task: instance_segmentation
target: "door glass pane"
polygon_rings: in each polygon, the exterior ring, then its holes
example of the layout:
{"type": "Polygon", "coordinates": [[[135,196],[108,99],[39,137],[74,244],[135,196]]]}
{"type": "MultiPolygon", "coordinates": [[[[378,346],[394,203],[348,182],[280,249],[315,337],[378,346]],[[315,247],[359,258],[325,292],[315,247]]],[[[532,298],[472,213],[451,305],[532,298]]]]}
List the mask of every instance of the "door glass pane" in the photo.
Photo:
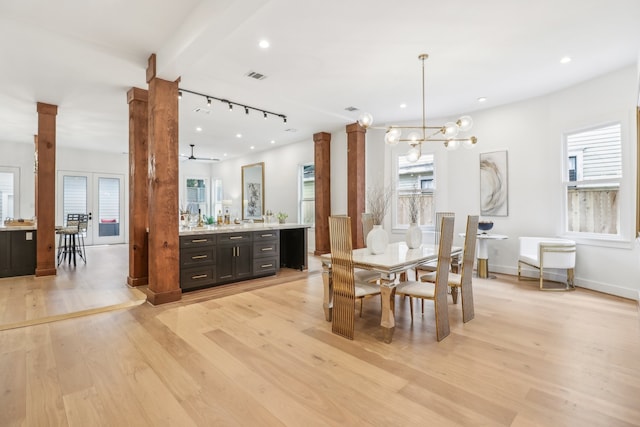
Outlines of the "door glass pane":
{"type": "Polygon", "coordinates": [[[14,174],[10,172],[0,172],[0,219],[14,218],[14,174]]]}
{"type": "Polygon", "coordinates": [[[112,236],[116,236],[120,235],[120,180],[117,178],[106,178],[100,177],[98,182],[99,204],[98,210],[99,228],[99,237],[112,236]]]}
{"type": "Polygon", "coordinates": [[[88,181],[86,176],[69,176],[65,175],[63,178],[63,221],[66,226],[66,219],[69,213],[87,213],[87,189],[88,181]]]}

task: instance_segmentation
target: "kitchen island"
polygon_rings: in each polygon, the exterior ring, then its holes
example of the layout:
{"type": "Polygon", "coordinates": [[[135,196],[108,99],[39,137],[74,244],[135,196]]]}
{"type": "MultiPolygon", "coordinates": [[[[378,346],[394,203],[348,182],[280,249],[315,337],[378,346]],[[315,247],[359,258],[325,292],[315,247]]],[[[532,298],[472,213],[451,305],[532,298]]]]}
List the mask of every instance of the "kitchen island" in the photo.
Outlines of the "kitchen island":
{"type": "Polygon", "coordinates": [[[180,240],[180,286],[183,291],[203,288],[276,274],[281,267],[293,268],[303,270],[308,267],[307,246],[307,225],[299,224],[246,223],[234,225],[221,225],[181,228],[179,232],[180,240]]]}
{"type": "Polygon", "coordinates": [[[0,225],[0,278],[35,274],[36,262],[36,226],[32,225],[26,226],[6,226],[0,225]]]}

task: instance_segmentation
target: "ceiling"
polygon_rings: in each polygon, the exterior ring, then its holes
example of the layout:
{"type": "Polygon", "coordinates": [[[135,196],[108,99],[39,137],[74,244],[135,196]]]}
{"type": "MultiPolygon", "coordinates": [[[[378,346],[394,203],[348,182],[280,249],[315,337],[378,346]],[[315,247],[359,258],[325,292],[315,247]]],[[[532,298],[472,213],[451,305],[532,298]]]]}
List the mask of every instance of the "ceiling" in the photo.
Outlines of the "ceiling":
{"type": "Polygon", "coordinates": [[[419,54],[429,53],[426,65],[427,119],[468,113],[548,93],[637,62],[640,51],[640,2],[636,0],[539,0],[531,3],[508,0],[462,1],[400,0],[393,3],[377,0],[325,0],[319,3],[296,0],[64,0],[1,0],[0,15],[0,142],[32,143],[37,129],[36,101],[58,105],[57,145],[115,152],[128,152],[128,109],[125,92],[134,86],[146,89],[145,72],[149,55],[156,52],[159,78],[180,81],[179,87],[287,116],[287,121],[251,110],[247,116],[243,109],[215,101],[207,108],[206,98],[185,93],[180,101],[180,153],[189,154],[189,144],[195,144],[195,156],[230,158],[288,143],[310,140],[316,131],[334,132],[355,121],[362,110],[372,113],[376,124],[421,120],[421,76],[419,54]],[[245,76],[251,71],[266,75],[262,81],[245,76]],[[257,46],[262,38],[271,42],[267,50],[257,46]],[[573,59],[566,65],[559,62],[566,54],[573,59]]]}

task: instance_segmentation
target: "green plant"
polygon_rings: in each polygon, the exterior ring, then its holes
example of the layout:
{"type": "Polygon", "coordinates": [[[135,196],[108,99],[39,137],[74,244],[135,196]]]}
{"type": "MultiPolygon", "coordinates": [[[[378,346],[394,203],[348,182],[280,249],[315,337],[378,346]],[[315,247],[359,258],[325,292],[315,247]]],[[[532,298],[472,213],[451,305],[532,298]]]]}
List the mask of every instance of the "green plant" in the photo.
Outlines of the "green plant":
{"type": "Polygon", "coordinates": [[[287,219],[288,218],[288,214],[283,212],[278,212],[277,217],[279,221],[283,221],[287,219]]]}

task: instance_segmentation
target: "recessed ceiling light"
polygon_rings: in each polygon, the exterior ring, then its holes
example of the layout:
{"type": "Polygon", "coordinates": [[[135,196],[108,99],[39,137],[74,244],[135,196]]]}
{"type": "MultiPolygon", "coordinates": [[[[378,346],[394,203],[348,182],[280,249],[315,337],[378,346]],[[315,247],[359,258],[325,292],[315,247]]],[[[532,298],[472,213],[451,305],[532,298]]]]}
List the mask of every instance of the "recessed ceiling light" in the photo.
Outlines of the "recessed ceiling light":
{"type": "Polygon", "coordinates": [[[202,127],[198,127],[200,126],[196,127],[196,131],[198,132],[201,132],[202,131],[202,127]]]}
{"type": "Polygon", "coordinates": [[[275,144],[275,140],[271,140],[270,142],[271,144],[275,144]]]}
{"type": "Polygon", "coordinates": [[[227,155],[227,153],[224,153],[223,156],[226,157],[227,155]]]}
{"type": "Polygon", "coordinates": [[[570,62],[571,62],[571,57],[567,56],[565,56],[561,58],[560,63],[562,64],[566,64],[570,62]]]}
{"type": "Polygon", "coordinates": [[[255,149],[255,146],[250,146],[250,149],[253,150],[255,149]]]}
{"type": "Polygon", "coordinates": [[[236,135],[237,138],[242,138],[242,134],[238,133],[236,135]]]}
{"type": "Polygon", "coordinates": [[[263,49],[267,49],[270,45],[269,41],[264,39],[259,41],[259,47],[263,49]]]}
{"type": "Polygon", "coordinates": [[[402,103],[401,105],[400,103],[400,108],[404,109],[405,108],[407,107],[406,103],[402,103]]]}
{"type": "Polygon", "coordinates": [[[487,98],[485,97],[480,97],[476,99],[478,100],[477,101],[481,103],[486,102],[487,98]]]}

